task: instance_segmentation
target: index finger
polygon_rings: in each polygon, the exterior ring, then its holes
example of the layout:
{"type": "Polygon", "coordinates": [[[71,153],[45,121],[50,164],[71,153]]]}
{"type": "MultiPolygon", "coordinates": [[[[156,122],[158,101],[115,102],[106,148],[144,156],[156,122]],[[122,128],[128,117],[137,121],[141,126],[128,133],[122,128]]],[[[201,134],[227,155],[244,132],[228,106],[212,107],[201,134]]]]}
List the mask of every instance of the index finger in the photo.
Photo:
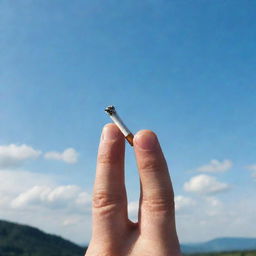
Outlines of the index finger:
{"type": "Polygon", "coordinates": [[[93,237],[97,237],[97,240],[101,239],[105,242],[111,240],[118,238],[127,224],[127,200],[124,179],[124,154],[125,149],[124,138],[115,124],[109,124],[104,127],[102,134],[98,152],[96,174],[93,197],[93,237]]]}

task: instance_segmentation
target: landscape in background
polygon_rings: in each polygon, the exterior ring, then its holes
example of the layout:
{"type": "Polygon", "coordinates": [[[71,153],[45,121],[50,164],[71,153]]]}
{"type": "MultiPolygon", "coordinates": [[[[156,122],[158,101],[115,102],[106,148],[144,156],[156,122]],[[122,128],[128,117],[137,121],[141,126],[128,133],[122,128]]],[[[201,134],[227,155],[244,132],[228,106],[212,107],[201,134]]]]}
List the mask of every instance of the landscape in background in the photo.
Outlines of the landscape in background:
{"type": "MultiPolygon", "coordinates": [[[[82,256],[86,252],[87,246],[83,247],[75,244],[58,236],[45,233],[36,228],[25,225],[3,221],[0,220],[0,256],[77,256],[82,256]]],[[[256,239],[240,238],[220,238],[205,243],[185,245],[182,245],[182,251],[184,255],[212,256],[256,256],[256,239]]]]}

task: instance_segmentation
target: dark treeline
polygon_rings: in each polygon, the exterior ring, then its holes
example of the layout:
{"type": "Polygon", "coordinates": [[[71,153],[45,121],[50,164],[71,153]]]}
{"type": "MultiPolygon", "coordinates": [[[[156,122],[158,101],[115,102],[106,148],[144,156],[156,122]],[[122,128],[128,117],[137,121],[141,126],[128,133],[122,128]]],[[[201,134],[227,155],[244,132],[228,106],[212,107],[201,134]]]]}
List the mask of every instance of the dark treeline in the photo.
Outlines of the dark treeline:
{"type": "Polygon", "coordinates": [[[236,251],[232,252],[227,252],[211,253],[200,253],[188,254],[184,254],[184,256],[256,256],[256,251],[242,251],[244,252],[239,251],[236,251]]]}
{"type": "MultiPolygon", "coordinates": [[[[0,220],[0,256],[66,256],[84,256],[86,249],[60,237],[59,236],[47,234],[39,230],[39,229],[24,225],[22,225],[0,220]]],[[[246,251],[244,252],[233,252],[211,253],[184,254],[184,256],[256,256],[256,251],[246,251]]]]}
{"type": "Polygon", "coordinates": [[[39,230],[39,229],[24,225],[22,225],[4,221],[0,221],[0,256],[64,256],[79,256],[84,255],[85,249],[73,243],[58,236],[47,234],[39,230]]]}

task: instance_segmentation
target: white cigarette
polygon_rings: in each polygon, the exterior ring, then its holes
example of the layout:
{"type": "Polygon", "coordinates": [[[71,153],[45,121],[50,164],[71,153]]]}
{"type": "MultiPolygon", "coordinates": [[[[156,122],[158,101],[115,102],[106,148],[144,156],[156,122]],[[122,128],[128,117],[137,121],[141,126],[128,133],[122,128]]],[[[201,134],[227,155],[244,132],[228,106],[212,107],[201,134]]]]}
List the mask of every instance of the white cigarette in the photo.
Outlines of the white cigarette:
{"type": "Polygon", "coordinates": [[[131,146],[133,146],[133,135],[127,127],[123,122],[117,113],[115,107],[113,106],[107,106],[109,107],[105,108],[105,111],[110,117],[113,121],[118,127],[125,137],[127,141],[128,141],[131,146]]]}

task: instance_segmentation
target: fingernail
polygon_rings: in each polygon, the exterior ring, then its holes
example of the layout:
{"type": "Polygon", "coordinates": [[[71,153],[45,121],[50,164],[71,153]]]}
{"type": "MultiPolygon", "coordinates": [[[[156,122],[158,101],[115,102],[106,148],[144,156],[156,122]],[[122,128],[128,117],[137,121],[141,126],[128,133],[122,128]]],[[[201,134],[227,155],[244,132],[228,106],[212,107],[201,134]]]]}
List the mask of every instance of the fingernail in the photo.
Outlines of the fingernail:
{"type": "Polygon", "coordinates": [[[139,147],[144,150],[151,150],[151,151],[156,149],[158,142],[156,135],[152,132],[142,132],[135,135],[135,142],[137,145],[139,147]]]}
{"type": "Polygon", "coordinates": [[[103,130],[101,139],[104,141],[112,141],[117,139],[118,134],[118,130],[112,127],[106,126],[105,126],[103,130]]]}

